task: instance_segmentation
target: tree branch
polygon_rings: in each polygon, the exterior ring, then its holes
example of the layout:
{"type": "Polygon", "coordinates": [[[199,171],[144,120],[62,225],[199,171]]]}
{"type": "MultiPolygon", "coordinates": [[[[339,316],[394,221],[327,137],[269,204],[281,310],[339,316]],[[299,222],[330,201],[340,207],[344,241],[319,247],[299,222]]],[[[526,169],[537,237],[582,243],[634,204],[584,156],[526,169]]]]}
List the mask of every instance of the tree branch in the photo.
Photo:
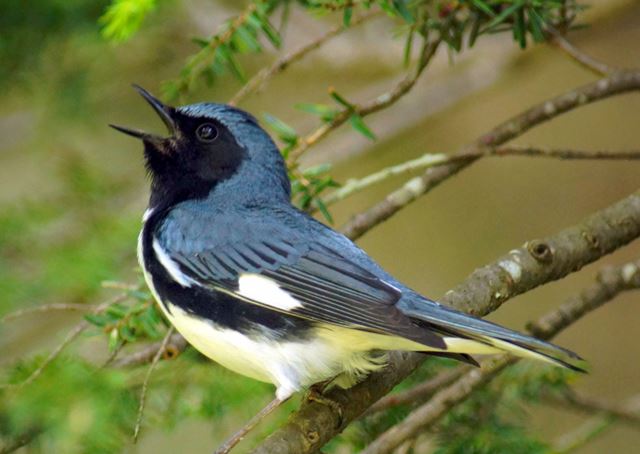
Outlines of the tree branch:
{"type": "Polygon", "coordinates": [[[365,413],[364,417],[399,406],[415,404],[426,399],[445,386],[449,385],[454,382],[470,369],[468,365],[461,365],[453,369],[444,370],[436,376],[405,391],[393,394],[388,394],[373,404],[365,413]]]}
{"type": "Polygon", "coordinates": [[[76,303],[51,303],[22,309],[9,313],[0,318],[0,323],[4,323],[16,318],[37,313],[41,313],[53,311],[90,311],[95,310],[97,306],[88,304],[76,303]]]}
{"type": "Polygon", "coordinates": [[[565,160],[640,160],[640,150],[582,150],[551,148],[511,145],[486,149],[480,156],[520,156],[550,158],[565,160]]]}
{"type": "Polygon", "coordinates": [[[428,169],[422,175],[408,181],[399,188],[386,196],[384,200],[365,211],[355,216],[340,230],[352,239],[358,238],[375,226],[389,218],[403,208],[477,160],[482,154],[481,150],[491,147],[497,147],[521,135],[532,128],[564,113],[590,103],[623,93],[640,90],[640,71],[625,71],[583,86],[541,103],[513,117],[477,139],[459,152],[456,156],[472,156],[467,159],[457,160],[448,164],[428,169]]]}
{"type": "Polygon", "coordinates": [[[330,121],[326,122],[304,138],[300,139],[298,145],[289,152],[288,160],[290,164],[295,163],[301,155],[305,153],[309,147],[317,143],[332,131],[336,129],[347,121],[355,113],[363,117],[383,109],[393,104],[411,90],[435,54],[442,40],[438,39],[436,41],[430,42],[426,42],[423,47],[417,67],[412,74],[408,75],[399,82],[389,91],[378,96],[369,102],[358,105],[354,105],[352,109],[344,109],[334,116],[330,121]]]}
{"type": "MultiPolygon", "coordinates": [[[[161,350],[163,342],[161,341],[150,344],[138,351],[123,357],[117,359],[112,362],[112,367],[122,368],[140,365],[151,362],[157,353],[161,350]]],[[[178,333],[173,333],[168,340],[166,345],[161,353],[169,354],[172,358],[184,350],[188,345],[188,344],[184,337],[178,333]]]]}
{"type": "Polygon", "coordinates": [[[552,36],[550,41],[554,44],[568,56],[582,66],[598,76],[606,76],[615,73],[616,69],[606,64],[595,59],[579,49],[570,42],[566,37],[553,27],[547,26],[547,32],[552,36]]]}
{"type": "Polygon", "coordinates": [[[615,420],[612,416],[606,415],[592,417],[575,429],[558,437],[553,444],[552,451],[555,454],[562,454],[571,452],[588,443],[613,425],[615,420]]]}
{"type": "MultiPolygon", "coordinates": [[[[405,441],[413,438],[444,416],[450,409],[470,396],[472,392],[485,384],[506,367],[518,361],[519,358],[507,355],[503,355],[482,362],[482,368],[471,370],[451,385],[439,391],[426,403],[416,409],[404,420],[387,430],[365,449],[361,454],[377,454],[388,453],[405,441]]],[[[586,314],[603,305],[624,290],[640,288],[640,260],[617,268],[608,268],[598,276],[598,281],[579,295],[571,299],[552,312],[541,318],[539,322],[530,324],[529,328],[537,338],[549,339],[568,326],[580,319],[586,314]]],[[[568,394],[563,397],[583,406],[591,404],[592,408],[605,406],[602,402],[595,403],[577,395],[568,394]]],[[[631,418],[627,412],[621,412],[616,417],[631,418]]],[[[634,423],[637,418],[633,416],[634,423]]]]}
{"type": "MultiPolygon", "coordinates": [[[[502,257],[494,263],[477,270],[467,279],[444,296],[442,303],[475,315],[484,315],[496,309],[508,299],[573,272],[624,245],[640,235],[640,193],[635,193],[625,199],[589,217],[578,224],[543,240],[532,241],[502,257]]],[[[414,353],[398,353],[391,355],[389,367],[372,375],[365,381],[348,390],[335,389],[328,393],[328,397],[341,405],[343,412],[342,419],[326,406],[315,403],[304,403],[300,409],[292,415],[288,422],[264,441],[254,452],[259,453],[300,453],[315,452],[344,428],[349,422],[358,417],[374,402],[387,393],[414,370],[425,356],[414,353]]]]}
{"type": "Polygon", "coordinates": [[[194,81],[211,63],[215,56],[217,51],[220,46],[226,44],[232,39],[235,32],[247,22],[252,14],[257,10],[257,4],[252,2],[238,15],[228,23],[225,30],[219,34],[214,34],[205,46],[189,59],[182,71],[182,76],[178,81],[177,87],[179,92],[183,93],[189,90],[194,81]]]}
{"type": "Polygon", "coordinates": [[[513,145],[489,148],[478,149],[476,153],[471,153],[467,155],[450,155],[442,153],[427,153],[415,159],[387,167],[362,178],[349,180],[345,185],[326,196],[323,201],[325,206],[329,206],[369,187],[384,181],[389,178],[411,172],[481,157],[501,156],[521,156],[551,158],[567,160],[640,160],[640,150],[586,150],[560,149],[513,145]]]}
{"type": "Polygon", "coordinates": [[[311,52],[317,49],[330,40],[343,32],[363,23],[372,18],[379,15],[381,11],[370,11],[370,12],[353,19],[347,28],[342,24],[328,31],[324,34],[312,41],[281,57],[269,66],[262,69],[249,80],[231,99],[228,104],[234,106],[236,105],[249,95],[259,90],[267,81],[287,68],[292,64],[301,59],[311,52]]]}
{"type": "MultiPolygon", "coordinates": [[[[40,366],[36,369],[22,382],[15,384],[6,384],[0,385],[0,389],[22,387],[28,385],[40,376],[46,367],[54,361],[62,352],[70,344],[87,329],[90,325],[89,321],[83,320],[68,332],[64,340],[52,351],[49,354],[40,366]]],[[[113,298],[94,307],[93,314],[98,314],[105,310],[108,307],[124,300],[129,296],[126,293],[117,295],[113,298]]]]}
{"type": "Polygon", "coordinates": [[[600,414],[590,418],[575,429],[558,437],[553,445],[553,452],[558,453],[567,453],[579,448],[603,433],[612,426],[618,420],[616,414],[621,412],[635,416],[636,422],[640,421],[640,395],[637,395],[625,401],[622,405],[615,405],[607,402],[605,407],[595,408],[590,404],[585,408],[580,408],[587,411],[594,411],[600,414]],[[615,412],[609,412],[612,408],[615,412]]]}
{"type": "Polygon", "coordinates": [[[636,427],[640,427],[640,408],[640,396],[636,396],[623,405],[615,404],[604,399],[585,395],[574,390],[570,390],[560,395],[552,394],[545,396],[545,400],[563,408],[570,408],[590,414],[597,413],[608,414],[616,419],[632,425],[636,427]]]}
{"type": "Polygon", "coordinates": [[[148,384],[152,373],[166,348],[171,337],[174,331],[174,327],[172,325],[168,330],[163,339],[160,346],[157,350],[148,369],[143,382],[140,396],[138,412],[134,429],[133,440],[135,444],[137,441],[141,426],[146,400],[146,396],[148,388],[148,384]]]}

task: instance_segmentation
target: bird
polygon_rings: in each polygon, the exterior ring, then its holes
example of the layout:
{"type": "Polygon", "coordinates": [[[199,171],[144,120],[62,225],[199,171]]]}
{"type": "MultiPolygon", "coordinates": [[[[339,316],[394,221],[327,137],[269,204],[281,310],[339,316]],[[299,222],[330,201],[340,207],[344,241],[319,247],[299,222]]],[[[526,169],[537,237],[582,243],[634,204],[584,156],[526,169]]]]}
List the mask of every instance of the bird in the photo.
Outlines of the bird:
{"type": "Polygon", "coordinates": [[[168,131],[167,137],[117,125],[109,126],[143,141],[145,165],[150,177],[150,196],[138,240],[138,258],[147,284],[165,316],[190,344],[207,357],[238,374],[275,385],[275,398],[259,415],[263,417],[295,393],[322,383],[348,388],[386,365],[386,351],[413,351],[450,357],[477,364],[471,355],[507,352],[518,356],[538,359],[579,371],[583,360],[571,351],[442,305],[402,284],[348,238],[291,204],[291,185],[283,155],[253,115],[230,105],[204,102],[177,107],[168,106],[140,86],[133,86],[162,119],[168,131]]]}

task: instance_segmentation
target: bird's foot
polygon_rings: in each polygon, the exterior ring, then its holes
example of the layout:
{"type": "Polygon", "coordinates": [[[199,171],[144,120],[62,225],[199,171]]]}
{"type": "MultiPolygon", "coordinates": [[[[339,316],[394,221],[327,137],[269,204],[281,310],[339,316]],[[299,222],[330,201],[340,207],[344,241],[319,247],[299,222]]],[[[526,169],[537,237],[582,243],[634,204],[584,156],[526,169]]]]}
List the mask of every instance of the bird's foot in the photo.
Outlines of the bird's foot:
{"type": "Polygon", "coordinates": [[[322,394],[322,392],[326,386],[325,382],[320,384],[311,386],[308,391],[306,396],[306,400],[319,403],[328,407],[337,415],[338,419],[337,427],[341,427],[344,421],[343,412],[342,406],[337,402],[329,398],[322,394]]]}

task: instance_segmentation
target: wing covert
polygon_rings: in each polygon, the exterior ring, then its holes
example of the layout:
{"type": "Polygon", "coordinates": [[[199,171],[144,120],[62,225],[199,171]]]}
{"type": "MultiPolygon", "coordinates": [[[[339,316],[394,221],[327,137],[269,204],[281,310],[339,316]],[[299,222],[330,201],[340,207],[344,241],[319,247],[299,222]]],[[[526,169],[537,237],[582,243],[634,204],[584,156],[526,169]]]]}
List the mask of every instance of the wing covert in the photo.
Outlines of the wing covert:
{"type": "Polygon", "coordinates": [[[273,235],[222,244],[215,248],[183,251],[172,249],[165,252],[179,265],[181,271],[200,285],[228,293],[245,301],[295,316],[323,323],[404,337],[437,348],[446,348],[442,339],[428,330],[415,324],[395,306],[401,295],[401,291],[328,247],[295,238],[295,236],[273,235]],[[269,288],[264,288],[265,297],[256,297],[256,292],[251,292],[249,297],[240,288],[240,281],[246,276],[260,275],[273,283],[273,289],[286,293],[270,292],[269,288]],[[267,292],[283,299],[293,298],[297,303],[293,305],[284,305],[279,301],[268,301],[267,292]]]}

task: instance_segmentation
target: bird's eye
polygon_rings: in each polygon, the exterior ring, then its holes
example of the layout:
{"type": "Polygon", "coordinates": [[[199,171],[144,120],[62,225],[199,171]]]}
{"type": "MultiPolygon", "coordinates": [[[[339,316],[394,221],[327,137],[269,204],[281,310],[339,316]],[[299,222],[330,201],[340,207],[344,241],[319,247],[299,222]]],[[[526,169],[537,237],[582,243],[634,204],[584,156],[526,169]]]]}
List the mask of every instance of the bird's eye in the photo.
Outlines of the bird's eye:
{"type": "Polygon", "coordinates": [[[211,142],[216,139],[218,135],[218,131],[216,127],[212,124],[208,123],[204,123],[199,126],[196,130],[196,135],[198,139],[202,142],[211,142]]]}

